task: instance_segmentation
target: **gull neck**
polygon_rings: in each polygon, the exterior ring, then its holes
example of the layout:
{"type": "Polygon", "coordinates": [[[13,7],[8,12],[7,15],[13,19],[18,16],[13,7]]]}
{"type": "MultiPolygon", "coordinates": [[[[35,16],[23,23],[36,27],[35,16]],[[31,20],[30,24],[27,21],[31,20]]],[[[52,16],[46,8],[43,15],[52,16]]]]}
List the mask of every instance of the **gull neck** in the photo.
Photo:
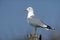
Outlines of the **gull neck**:
{"type": "Polygon", "coordinates": [[[32,11],[33,12],[28,12],[28,14],[27,18],[31,18],[29,17],[34,16],[34,12],[32,11]]]}

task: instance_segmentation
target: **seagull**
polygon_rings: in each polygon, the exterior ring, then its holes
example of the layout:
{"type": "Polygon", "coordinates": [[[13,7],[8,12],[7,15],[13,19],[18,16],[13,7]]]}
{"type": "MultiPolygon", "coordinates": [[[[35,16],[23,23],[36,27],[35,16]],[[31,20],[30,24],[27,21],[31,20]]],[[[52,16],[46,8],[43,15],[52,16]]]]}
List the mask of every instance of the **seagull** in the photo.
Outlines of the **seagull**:
{"type": "Polygon", "coordinates": [[[52,28],[48,25],[44,23],[44,22],[39,19],[35,17],[33,8],[31,7],[29,7],[26,9],[27,13],[27,20],[29,24],[35,28],[35,34],[37,30],[37,28],[41,27],[39,28],[45,28],[47,30],[51,30],[49,29],[54,30],[54,28],[52,28]]]}

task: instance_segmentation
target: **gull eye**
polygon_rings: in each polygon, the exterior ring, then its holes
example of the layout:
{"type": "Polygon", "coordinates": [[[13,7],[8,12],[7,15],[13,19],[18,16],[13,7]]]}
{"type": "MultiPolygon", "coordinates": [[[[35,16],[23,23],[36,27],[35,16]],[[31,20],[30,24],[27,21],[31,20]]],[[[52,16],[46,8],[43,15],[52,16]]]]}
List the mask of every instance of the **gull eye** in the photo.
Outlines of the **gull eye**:
{"type": "Polygon", "coordinates": [[[30,8],[29,9],[30,11],[30,8]]]}

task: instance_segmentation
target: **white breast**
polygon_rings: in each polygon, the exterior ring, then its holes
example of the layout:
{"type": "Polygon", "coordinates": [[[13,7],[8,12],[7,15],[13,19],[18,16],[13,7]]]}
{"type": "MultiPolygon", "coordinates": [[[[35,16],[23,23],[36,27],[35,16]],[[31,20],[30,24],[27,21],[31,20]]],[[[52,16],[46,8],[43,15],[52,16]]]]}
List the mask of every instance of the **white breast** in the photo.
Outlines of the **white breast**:
{"type": "Polygon", "coordinates": [[[29,17],[34,16],[34,13],[33,12],[29,12],[27,18],[31,18],[29,17]]]}

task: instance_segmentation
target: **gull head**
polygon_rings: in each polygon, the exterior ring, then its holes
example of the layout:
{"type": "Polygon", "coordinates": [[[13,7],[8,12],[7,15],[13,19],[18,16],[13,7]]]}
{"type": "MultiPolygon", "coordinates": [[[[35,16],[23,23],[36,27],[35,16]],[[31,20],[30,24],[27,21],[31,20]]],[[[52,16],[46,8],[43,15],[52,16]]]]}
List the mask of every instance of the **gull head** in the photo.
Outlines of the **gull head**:
{"type": "Polygon", "coordinates": [[[29,17],[34,16],[33,8],[32,7],[28,7],[26,10],[28,13],[27,18],[31,18],[29,17]]]}
{"type": "Polygon", "coordinates": [[[31,7],[29,7],[25,10],[28,12],[33,12],[33,8],[31,7]]]}

